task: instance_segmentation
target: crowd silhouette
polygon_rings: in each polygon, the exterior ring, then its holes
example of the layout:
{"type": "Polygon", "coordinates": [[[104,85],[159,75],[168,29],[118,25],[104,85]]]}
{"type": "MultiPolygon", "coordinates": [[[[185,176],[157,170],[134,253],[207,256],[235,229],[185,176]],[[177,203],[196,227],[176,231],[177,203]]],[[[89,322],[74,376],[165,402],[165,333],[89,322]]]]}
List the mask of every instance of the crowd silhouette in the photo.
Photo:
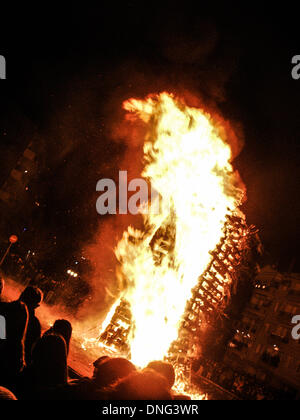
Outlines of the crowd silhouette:
{"type": "Polygon", "coordinates": [[[126,359],[122,358],[103,356],[94,362],[94,371],[92,377],[82,377],[75,379],[70,379],[68,373],[68,357],[72,332],[72,324],[66,320],[56,320],[54,325],[42,334],[41,324],[35,314],[35,310],[43,302],[43,294],[37,286],[29,286],[22,292],[18,300],[11,302],[5,302],[1,298],[4,287],[4,281],[0,276],[0,314],[6,319],[6,339],[0,340],[0,400],[158,400],[189,399],[183,395],[178,395],[172,390],[175,380],[175,373],[172,365],[161,361],[155,361],[149,364],[146,369],[139,369],[126,359]]]}

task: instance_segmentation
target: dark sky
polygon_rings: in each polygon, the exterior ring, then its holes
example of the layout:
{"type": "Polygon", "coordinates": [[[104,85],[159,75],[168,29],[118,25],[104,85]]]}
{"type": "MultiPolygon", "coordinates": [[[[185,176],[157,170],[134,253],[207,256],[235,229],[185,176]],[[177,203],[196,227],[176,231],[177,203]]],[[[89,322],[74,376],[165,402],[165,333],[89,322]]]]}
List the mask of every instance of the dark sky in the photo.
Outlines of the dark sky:
{"type": "Polygon", "coordinates": [[[111,117],[125,98],[165,89],[186,89],[217,104],[224,116],[243,128],[245,147],[235,163],[248,189],[248,201],[244,208],[249,222],[257,225],[267,252],[285,268],[294,256],[298,261],[299,215],[299,176],[300,82],[291,78],[291,58],[300,52],[300,37],[296,13],[292,6],[274,5],[270,7],[269,2],[261,2],[241,9],[238,2],[219,2],[205,8],[205,2],[152,2],[124,1],[121,6],[116,1],[106,5],[86,6],[83,2],[65,9],[53,3],[32,8],[17,5],[14,11],[1,9],[0,54],[6,56],[8,80],[0,82],[0,147],[1,159],[0,176],[3,180],[19,152],[33,134],[39,137],[51,156],[42,173],[38,192],[44,201],[38,217],[40,230],[45,230],[44,238],[53,256],[63,259],[71,258],[90,237],[99,221],[95,212],[95,185],[100,176],[109,174],[116,169],[124,151],[121,145],[110,142],[107,127],[112,124],[111,117]]]}

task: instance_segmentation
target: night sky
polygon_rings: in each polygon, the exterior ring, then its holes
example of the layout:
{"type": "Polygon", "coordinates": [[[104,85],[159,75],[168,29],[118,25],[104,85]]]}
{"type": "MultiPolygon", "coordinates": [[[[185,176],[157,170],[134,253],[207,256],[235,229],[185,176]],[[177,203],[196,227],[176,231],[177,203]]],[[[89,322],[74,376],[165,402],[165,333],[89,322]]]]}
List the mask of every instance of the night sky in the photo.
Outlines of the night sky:
{"type": "Polygon", "coordinates": [[[42,207],[34,210],[28,223],[32,228],[31,242],[34,235],[38,235],[47,251],[44,257],[53,268],[53,259],[57,260],[57,267],[77,256],[96,230],[101,221],[95,210],[97,180],[104,176],[114,177],[125,152],[125,145],[110,140],[111,128],[124,100],[135,95],[141,96],[162,90],[186,90],[218,106],[225,118],[233,122],[241,134],[245,145],[235,164],[247,186],[248,200],[244,207],[248,222],[257,226],[269,259],[286,270],[293,257],[297,262],[296,268],[300,270],[298,258],[299,218],[299,183],[300,81],[291,79],[292,57],[300,53],[300,38],[296,13],[291,6],[274,5],[270,7],[268,2],[241,9],[237,3],[227,1],[206,7],[204,2],[150,2],[126,1],[121,4],[112,2],[108,5],[88,6],[83,3],[74,4],[65,10],[51,2],[51,6],[44,4],[29,10],[27,6],[16,6],[15,10],[5,10],[1,5],[0,52],[7,59],[7,81],[0,80],[0,182],[4,181],[23,148],[33,136],[40,139],[42,165],[35,188],[42,207]]]}

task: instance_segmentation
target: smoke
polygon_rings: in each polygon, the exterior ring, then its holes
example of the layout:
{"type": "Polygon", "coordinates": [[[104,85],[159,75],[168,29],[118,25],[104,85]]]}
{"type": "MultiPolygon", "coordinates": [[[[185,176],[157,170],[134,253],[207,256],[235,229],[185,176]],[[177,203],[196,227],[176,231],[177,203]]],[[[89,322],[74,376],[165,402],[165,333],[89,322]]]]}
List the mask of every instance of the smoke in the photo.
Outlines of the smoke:
{"type": "MultiPolygon", "coordinates": [[[[80,308],[79,316],[85,318],[93,318],[105,312],[119,295],[123,287],[118,281],[116,273],[118,264],[114,252],[116,246],[129,226],[141,227],[142,219],[140,215],[134,216],[129,214],[123,215],[116,215],[98,216],[99,220],[99,224],[97,229],[91,240],[84,246],[83,251],[84,255],[92,262],[93,274],[89,276],[88,281],[92,289],[92,295],[91,300],[87,302],[80,308]]],[[[122,154],[111,156],[111,161],[106,162],[106,173],[105,177],[113,179],[118,187],[119,181],[118,177],[119,171],[127,171],[128,183],[133,179],[140,177],[143,169],[143,146],[145,131],[145,127],[141,124],[137,124],[125,118],[122,109],[122,100],[119,98],[107,104],[107,115],[105,136],[111,142],[122,146],[122,154]]],[[[117,193],[117,205],[119,198],[117,193]]]]}

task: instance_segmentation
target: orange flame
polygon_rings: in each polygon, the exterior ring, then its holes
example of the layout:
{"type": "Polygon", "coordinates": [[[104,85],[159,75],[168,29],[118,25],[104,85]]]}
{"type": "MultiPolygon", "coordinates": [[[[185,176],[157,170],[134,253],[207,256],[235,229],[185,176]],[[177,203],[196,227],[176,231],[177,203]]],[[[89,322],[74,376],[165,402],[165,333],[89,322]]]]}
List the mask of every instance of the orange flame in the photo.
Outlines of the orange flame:
{"type": "Polygon", "coordinates": [[[159,213],[151,211],[143,214],[145,228],[143,232],[129,227],[118,244],[115,251],[121,266],[120,274],[127,285],[122,295],[131,305],[133,324],[130,335],[131,354],[132,360],[138,366],[143,367],[153,360],[161,360],[166,356],[171,343],[177,338],[179,326],[192,290],[197,285],[198,279],[212,259],[210,252],[214,250],[223,234],[226,217],[238,208],[243,198],[244,191],[239,177],[231,165],[232,156],[231,149],[210,115],[201,109],[189,107],[182,101],[167,93],[149,96],[144,100],[132,99],[124,103],[124,107],[131,115],[144,121],[148,128],[144,146],[145,167],[142,176],[149,181],[154,189],[159,193],[160,209],[159,213]]]}

